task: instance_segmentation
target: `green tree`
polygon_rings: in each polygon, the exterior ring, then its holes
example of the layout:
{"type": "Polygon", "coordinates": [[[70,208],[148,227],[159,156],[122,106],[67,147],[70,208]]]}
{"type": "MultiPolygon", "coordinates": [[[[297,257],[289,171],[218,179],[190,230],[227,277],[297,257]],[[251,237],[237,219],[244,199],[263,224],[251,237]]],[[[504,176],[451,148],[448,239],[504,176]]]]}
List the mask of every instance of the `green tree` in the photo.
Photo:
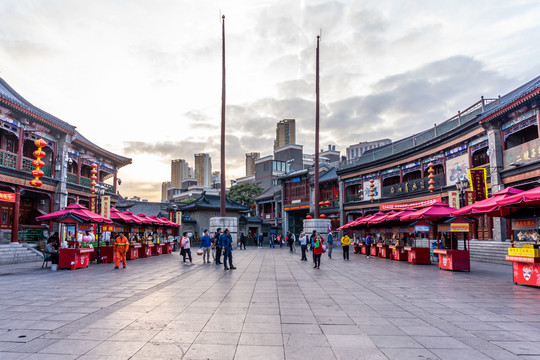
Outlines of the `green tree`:
{"type": "Polygon", "coordinates": [[[248,183],[243,184],[235,185],[231,187],[227,195],[229,199],[250,207],[254,204],[254,198],[262,193],[264,189],[254,184],[248,183]]]}

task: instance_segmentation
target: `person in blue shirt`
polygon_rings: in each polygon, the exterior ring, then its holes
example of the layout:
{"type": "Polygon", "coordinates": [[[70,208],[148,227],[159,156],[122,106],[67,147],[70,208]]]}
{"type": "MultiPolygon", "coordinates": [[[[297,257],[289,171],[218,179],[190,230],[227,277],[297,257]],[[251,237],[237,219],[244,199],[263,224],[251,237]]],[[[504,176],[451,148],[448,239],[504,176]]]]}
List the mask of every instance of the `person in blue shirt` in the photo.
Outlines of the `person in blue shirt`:
{"type": "Polygon", "coordinates": [[[370,250],[372,243],[371,235],[373,234],[368,233],[365,240],[366,250],[366,251],[367,258],[370,258],[370,250]]]}
{"type": "Polygon", "coordinates": [[[231,237],[229,229],[225,229],[225,232],[220,236],[220,240],[221,246],[223,249],[224,259],[223,257],[224,270],[235,269],[237,268],[233,266],[232,259],[232,248],[233,244],[232,237],[231,237]],[[227,258],[229,262],[229,268],[227,265],[227,258]]]}
{"type": "Polygon", "coordinates": [[[202,255],[203,259],[203,263],[210,263],[210,255],[211,245],[212,241],[207,230],[205,228],[203,237],[201,239],[200,248],[204,249],[203,250],[203,254],[202,255]]]}

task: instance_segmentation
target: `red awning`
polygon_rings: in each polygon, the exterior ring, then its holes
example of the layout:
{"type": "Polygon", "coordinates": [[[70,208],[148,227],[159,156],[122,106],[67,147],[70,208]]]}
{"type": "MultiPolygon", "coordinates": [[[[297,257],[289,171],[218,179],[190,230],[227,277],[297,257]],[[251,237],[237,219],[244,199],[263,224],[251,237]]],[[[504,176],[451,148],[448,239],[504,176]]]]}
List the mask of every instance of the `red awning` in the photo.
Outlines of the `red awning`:
{"type": "Polygon", "coordinates": [[[540,187],[537,187],[512,196],[509,196],[503,199],[497,201],[498,206],[525,207],[536,207],[540,205],[540,187]]]}
{"type": "Polygon", "coordinates": [[[36,220],[41,222],[50,221],[56,221],[56,220],[69,215],[72,214],[81,219],[87,222],[100,223],[112,223],[112,220],[90,211],[85,207],[79,204],[71,204],[63,210],[58,211],[37,217],[36,220]]]}
{"type": "Polygon", "coordinates": [[[432,205],[421,209],[403,216],[400,220],[404,221],[423,220],[430,220],[434,221],[446,217],[451,216],[452,213],[458,209],[450,207],[446,204],[441,202],[437,202],[432,205]]]}
{"type": "Polygon", "coordinates": [[[475,217],[485,215],[500,217],[506,216],[515,210],[510,207],[501,207],[497,202],[514,196],[517,194],[523,193],[523,190],[512,188],[507,188],[495,193],[491,197],[461,208],[452,213],[452,216],[460,216],[475,217]]]}

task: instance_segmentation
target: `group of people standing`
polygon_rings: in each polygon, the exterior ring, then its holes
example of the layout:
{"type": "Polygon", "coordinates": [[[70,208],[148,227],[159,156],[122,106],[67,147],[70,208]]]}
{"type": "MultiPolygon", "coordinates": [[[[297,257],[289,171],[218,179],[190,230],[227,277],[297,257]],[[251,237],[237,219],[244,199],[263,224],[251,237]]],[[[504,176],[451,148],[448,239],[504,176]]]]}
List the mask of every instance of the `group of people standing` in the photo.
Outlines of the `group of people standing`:
{"type": "MultiPolygon", "coordinates": [[[[229,229],[223,230],[219,227],[212,238],[210,235],[208,230],[204,230],[204,235],[202,236],[198,253],[202,254],[203,263],[210,263],[210,255],[212,252],[213,260],[217,265],[224,264],[224,270],[237,269],[233,266],[232,257],[233,241],[229,229]],[[223,263],[221,260],[221,255],[223,255],[223,263]]],[[[189,259],[189,265],[193,265],[193,261],[191,253],[191,246],[189,237],[187,232],[184,232],[180,242],[180,253],[183,257],[183,261],[187,266],[186,259],[189,259]]]]}
{"type": "MultiPolygon", "coordinates": [[[[313,258],[314,268],[320,269],[321,257],[324,252],[328,252],[328,258],[331,259],[334,245],[334,235],[331,231],[327,236],[327,240],[325,241],[322,235],[318,234],[316,230],[313,230],[312,235],[309,237],[302,231],[299,238],[301,249],[301,261],[307,261],[306,253],[308,250],[308,245],[313,254],[313,258]]],[[[351,241],[346,233],[341,239],[341,243],[343,252],[343,259],[349,262],[349,248],[351,241]]]]}

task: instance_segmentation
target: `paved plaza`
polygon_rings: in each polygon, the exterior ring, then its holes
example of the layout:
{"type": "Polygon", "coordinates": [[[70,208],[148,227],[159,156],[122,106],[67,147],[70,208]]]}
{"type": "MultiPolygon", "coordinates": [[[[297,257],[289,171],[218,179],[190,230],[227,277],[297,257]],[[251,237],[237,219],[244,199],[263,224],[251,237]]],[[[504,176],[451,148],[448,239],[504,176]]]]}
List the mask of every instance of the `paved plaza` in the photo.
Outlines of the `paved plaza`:
{"type": "Polygon", "coordinates": [[[525,359],[540,359],[540,288],[513,285],[510,266],[473,263],[471,273],[454,273],[440,270],[435,266],[417,265],[351,254],[351,262],[342,261],[340,248],[334,249],[334,259],[323,258],[320,270],[313,269],[311,261],[301,263],[299,254],[290,255],[287,249],[251,249],[233,252],[237,270],[224,271],[222,266],[203,264],[201,257],[195,257],[196,266],[182,266],[178,253],[130,261],[126,270],[113,270],[111,263],[73,271],[41,269],[39,263],[0,266],[0,359],[99,359],[103,360],[138,359],[265,359],[525,359]]]}

